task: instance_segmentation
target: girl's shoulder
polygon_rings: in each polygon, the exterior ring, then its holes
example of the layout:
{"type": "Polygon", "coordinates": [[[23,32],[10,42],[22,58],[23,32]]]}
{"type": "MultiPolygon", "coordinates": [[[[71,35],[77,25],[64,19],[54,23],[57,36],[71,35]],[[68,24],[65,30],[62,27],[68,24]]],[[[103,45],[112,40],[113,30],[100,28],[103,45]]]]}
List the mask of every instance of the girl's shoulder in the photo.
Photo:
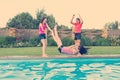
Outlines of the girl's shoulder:
{"type": "Polygon", "coordinates": [[[39,27],[42,26],[42,23],[39,23],[39,27]]]}

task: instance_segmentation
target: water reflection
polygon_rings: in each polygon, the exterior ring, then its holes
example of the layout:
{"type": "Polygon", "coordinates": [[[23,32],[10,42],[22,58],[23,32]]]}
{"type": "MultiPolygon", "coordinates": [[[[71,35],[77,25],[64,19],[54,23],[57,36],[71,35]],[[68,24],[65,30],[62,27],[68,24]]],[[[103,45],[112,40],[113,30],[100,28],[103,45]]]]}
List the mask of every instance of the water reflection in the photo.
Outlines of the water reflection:
{"type": "Polygon", "coordinates": [[[79,59],[77,60],[58,60],[52,59],[54,60],[43,61],[45,60],[41,61],[37,60],[37,61],[32,60],[30,61],[18,61],[20,62],[14,61],[8,62],[4,61],[0,62],[0,80],[120,80],[120,59],[119,59],[115,61],[110,61],[109,63],[106,61],[91,61],[89,60],[83,61],[79,59]]]}

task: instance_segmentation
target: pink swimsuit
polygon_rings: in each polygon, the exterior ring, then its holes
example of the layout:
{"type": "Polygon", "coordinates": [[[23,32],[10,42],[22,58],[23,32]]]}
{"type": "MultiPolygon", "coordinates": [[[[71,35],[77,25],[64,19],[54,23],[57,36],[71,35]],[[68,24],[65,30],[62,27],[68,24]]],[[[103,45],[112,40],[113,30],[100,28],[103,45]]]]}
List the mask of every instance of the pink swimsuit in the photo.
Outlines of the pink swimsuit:
{"type": "Polygon", "coordinates": [[[70,49],[66,47],[64,47],[61,49],[61,53],[72,54],[73,54],[73,51],[70,49]]]}
{"type": "Polygon", "coordinates": [[[77,33],[81,33],[82,23],[74,23],[75,28],[74,32],[77,33]]]}
{"type": "Polygon", "coordinates": [[[47,27],[46,24],[42,24],[42,26],[39,26],[39,34],[45,34],[45,31],[47,27]]]}
{"type": "Polygon", "coordinates": [[[78,53],[79,52],[73,52],[70,48],[66,47],[61,47],[58,49],[61,49],[60,53],[67,54],[69,54],[74,55],[78,53]]]}

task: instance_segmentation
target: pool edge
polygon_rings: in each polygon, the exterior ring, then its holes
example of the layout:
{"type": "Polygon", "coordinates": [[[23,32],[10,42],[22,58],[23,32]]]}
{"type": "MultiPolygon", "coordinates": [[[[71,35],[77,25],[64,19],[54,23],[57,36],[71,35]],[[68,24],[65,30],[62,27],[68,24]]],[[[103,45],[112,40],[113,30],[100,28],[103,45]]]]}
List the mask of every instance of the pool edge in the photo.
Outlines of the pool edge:
{"type": "Polygon", "coordinates": [[[0,56],[0,59],[43,59],[56,58],[120,58],[120,54],[116,55],[83,55],[78,57],[74,55],[65,55],[61,56],[63,55],[58,55],[46,57],[36,56],[0,56]]]}

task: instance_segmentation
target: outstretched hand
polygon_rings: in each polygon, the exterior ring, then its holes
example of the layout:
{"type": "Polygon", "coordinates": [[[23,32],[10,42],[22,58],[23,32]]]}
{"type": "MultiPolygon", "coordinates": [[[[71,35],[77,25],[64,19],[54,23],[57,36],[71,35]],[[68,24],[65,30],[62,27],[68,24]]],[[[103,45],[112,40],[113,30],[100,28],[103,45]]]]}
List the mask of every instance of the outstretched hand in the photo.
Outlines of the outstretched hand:
{"type": "Polygon", "coordinates": [[[58,23],[55,23],[55,26],[58,26],[58,23]]]}
{"type": "Polygon", "coordinates": [[[73,14],[73,17],[75,17],[75,14],[73,14]]]}

